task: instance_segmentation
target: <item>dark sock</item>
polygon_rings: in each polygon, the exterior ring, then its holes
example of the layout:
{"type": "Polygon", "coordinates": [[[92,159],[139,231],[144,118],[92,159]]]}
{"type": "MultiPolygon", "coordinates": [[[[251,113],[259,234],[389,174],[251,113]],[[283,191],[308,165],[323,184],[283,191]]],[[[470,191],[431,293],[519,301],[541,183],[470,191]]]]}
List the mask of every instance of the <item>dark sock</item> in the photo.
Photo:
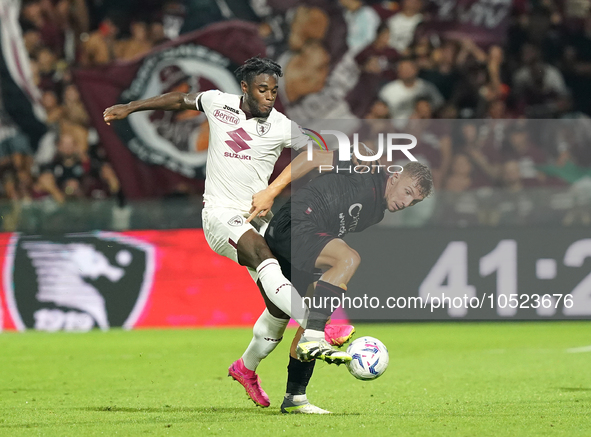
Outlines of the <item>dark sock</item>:
{"type": "Polygon", "coordinates": [[[115,194],[116,200],[117,198],[117,203],[120,208],[123,208],[126,204],[126,199],[121,188],[120,188],[118,192],[115,194]]]}
{"type": "Polygon", "coordinates": [[[331,298],[336,296],[341,298],[342,294],[345,291],[340,287],[336,286],[324,281],[318,281],[316,285],[313,297],[312,296],[310,311],[306,328],[319,331],[324,331],[326,324],[332,313],[331,309],[331,298]],[[320,308],[315,308],[316,305],[320,308]]]}
{"type": "Polygon", "coordinates": [[[307,362],[300,361],[290,356],[290,360],[287,368],[288,370],[288,378],[286,392],[293,396],[294,395],[302,395],[306,393],[306,389],[313,372],[315,364],[315,360],[307,362]]]}

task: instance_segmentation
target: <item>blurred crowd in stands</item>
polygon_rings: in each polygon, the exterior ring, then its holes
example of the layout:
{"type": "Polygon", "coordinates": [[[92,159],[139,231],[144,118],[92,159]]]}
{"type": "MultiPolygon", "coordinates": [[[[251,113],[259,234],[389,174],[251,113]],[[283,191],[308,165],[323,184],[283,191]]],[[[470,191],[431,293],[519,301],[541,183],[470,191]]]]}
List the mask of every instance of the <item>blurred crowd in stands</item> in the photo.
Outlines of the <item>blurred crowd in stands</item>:
{"type": "Polygon", "coordinates": [[[589,0],[506,0],[510,13],[507,29],[499,44],[482,44],[466,35],[440,34],[429,29],[431,10],[434,0],[364,1],[360,0],[197,0],[173,1],[140,0],[22,0],[19,23],[46,117],[46,133],[36,139],[20,128],[0,104],[0,169],[3,198],[27,200],[49,197],[62,204],[68,198],[103,198],[111,196],[124,202],[117,176],[109,164],[72,79],[72,68],[91,67],[141,56],[163,42],[222,20],[239,19],[256,24],[269,52],[284,68],[278,108],[294,119],[349,118],[383,120],[385,129],[413,133],[418,139],[421,158],[432,166],[437,189],[459,193],[481,187],[502,187],[511,194],[529,187],[569,185],[587,174],[591,164],[591,91],[591,9],[589,0]],[[554,119],[550,133],[541,119],[554,119]]]}

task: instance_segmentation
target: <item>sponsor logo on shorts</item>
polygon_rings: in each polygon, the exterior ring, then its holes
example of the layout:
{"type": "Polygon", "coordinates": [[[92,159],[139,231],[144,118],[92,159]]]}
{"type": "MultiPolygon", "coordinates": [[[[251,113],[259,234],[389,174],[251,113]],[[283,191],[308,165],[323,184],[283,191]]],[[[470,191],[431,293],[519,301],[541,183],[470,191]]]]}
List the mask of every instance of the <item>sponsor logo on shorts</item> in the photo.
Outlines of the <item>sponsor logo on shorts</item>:
{"type": "Polygon", "coordinates": [[[271,124],[270,123],[259,120],[257,123],[257,125],[256,130],[259,136],[263,136],[270,130],[271,126],[271,124]]]}
{"type": "Polygon", "coordinates": [[[238,115],[239,113],[237,109],[227,106],[229,105],[224,105],[223,109],[227,110],[234,113],[238,115]]]}
{"type": "Polygon", "coordinates": [[[229,225],[234,226],[242,226],[244,223],[244,219],[242,216],[238,215],[232,217],[228,222],[229,225]]]}
{"type": "Polygon", "coordinates": [[[216,109],[213,114],[214,117],[219,120],[226,124],[232,125],[236,125],[239,124],[239,118],[227,111],[222,109],[216,109]]]}

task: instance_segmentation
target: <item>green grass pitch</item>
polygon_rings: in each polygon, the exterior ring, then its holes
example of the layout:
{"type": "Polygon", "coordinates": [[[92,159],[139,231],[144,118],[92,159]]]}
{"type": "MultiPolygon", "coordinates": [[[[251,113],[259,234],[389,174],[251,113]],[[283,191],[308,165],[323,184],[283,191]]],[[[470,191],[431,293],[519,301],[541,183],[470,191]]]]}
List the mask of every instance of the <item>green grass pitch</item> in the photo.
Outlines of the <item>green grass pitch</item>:
{"type": "Polygon", "coordinates": [[[307,395],[317,405],[335,412],[333,416],[286,416],[278,411],[285,388],[287,353],[293,330],[289,330],[276,351],[258,369],[272,405],[262,410],[248,400],[241,386],[227,377],[227,366],[240,355],[252,336],[250,329],[157,330],[93,332],[84,334],[0,333],[0,436],[86,436],[203,435],[270,436],[293,435],[443,436],[527,436],[532,435],[591,436],[591,349],[591,324],[583,322],[543,323],[450,323],[357,325],[358,335],[372,335],[382,340],[390,349],[390,367],[380,379],[369,382],[356,381],[344,368],[318,363],[307,395]]]}

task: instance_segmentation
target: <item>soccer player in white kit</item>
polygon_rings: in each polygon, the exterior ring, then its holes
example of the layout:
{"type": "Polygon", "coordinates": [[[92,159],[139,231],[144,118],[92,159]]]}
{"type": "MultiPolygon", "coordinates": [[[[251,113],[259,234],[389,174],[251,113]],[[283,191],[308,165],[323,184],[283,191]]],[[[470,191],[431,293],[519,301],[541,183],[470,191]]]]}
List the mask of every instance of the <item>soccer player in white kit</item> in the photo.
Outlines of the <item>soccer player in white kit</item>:
{"type": "MultiPolygon", "coordinates": [[[[215,252],[247,267],[252,277],[262,289],[267,307],[254,326],[252,341],[242,358],[230,366],[230,374],[244,386],[252,400],[258,405],[265,407],[269,405],[268,397],[260,386],[260,380],[254,371],[258,365],[277,345],[282,338],[290,316],[304,327],[307,312],[300,296],[283,274],[279,265],[262,236],[270,219],[267,215],[271,208],[275,197],[292,181],[304,175],[315,167],[332,163],[332,152],[315,151],[315,160],[307,161],[305,152],[301,154],[268,186],[268,181],[277,159],[285,146],[298,150],[306,146],[309,138],[292,121],[273,108],[277,93],[278,79],[282,74],[280,66],[270,59],[250,58],[237,71],[243,92],[242,96],[212,90],[199,93],[169,93],[147,99],[107,108],[103,114],[105,122],[123,119],[133,112],[147,110],[199,110],[207,116],[210,126],[203,213],[203,228],[207,242],[215,252]]],[[[306,333],[306,339],[318,342],[318,354],[314,357],[337,364],[351,360],[349,355],[330,346],[322,334],[315,331],[306,333]]]]}

